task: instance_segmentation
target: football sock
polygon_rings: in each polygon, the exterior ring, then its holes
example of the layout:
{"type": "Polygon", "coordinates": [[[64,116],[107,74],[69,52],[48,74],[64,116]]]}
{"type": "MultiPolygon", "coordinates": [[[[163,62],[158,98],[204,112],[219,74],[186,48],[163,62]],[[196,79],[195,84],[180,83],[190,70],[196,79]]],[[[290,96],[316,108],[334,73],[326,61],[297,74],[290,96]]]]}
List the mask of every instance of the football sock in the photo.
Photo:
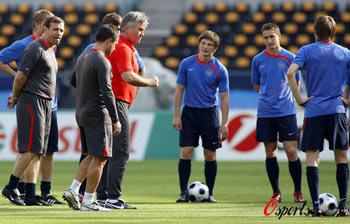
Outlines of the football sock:
{"type": "Polygon", "coordinates": [[[204,171],[205,175],[206,183],[209,189],[209,195],[212,195],[213,188],[214,188],[217,171],[217,164],[216,160],[212,161],[205,161],[205,166],[204,171]]]}
{"type": "Polygon", "coordinates": [[[279,167],[277,162],[277,158],[275,157],[270,158],[266,157],[265,163],[266,167],[266,169],[270,183],[272,187],[274,193],[278,192],[279,190],[278,182],[279,176],[279,167]]]}
{"type": "Polygon", "coordinates": [[[348,164],[346,163],[339,163],[341,164],[337,164],[336,175],[336,179],[338,187],[339,193],[339,207],[340,209],[345,207],[346,202],[346,198],[348,189],[349,173],[348,164]]]}
{"type": "Polygon", "coordinates": [[[302,168],[301,163],[299,158],[295,161],[289,161],[289,171],[293,181],[294,185],[294,191],[297,192],[301,192],[301,180],[302,168]]]}
{"type": "Polygon", "coordinates": [[[318,191],[319,183],[319,176],[318,167],[311,166],[307,166],[306,171],[307,179],[310,193],[313,204],[314,209],[318,209],[319,207],[319,200],[318,195],[319,197],[319,189],[318,191]]]}
{"type": "Polygon", "coordinates": [[[32,183],[25,183],[25,193],[26,191],[25,197],[26,199],[30,198],[34,198],[35,196],[35,192],[36,184],[32,183]]]}
{"type": "Polygon", "coordinates": [[[84,194],[83,203],[89,205],[87,204],[91,204],[93,201],[93,199],[94,193],[89,193],[85,192],[84,194]]]}
{"type": "Polygon", "coordinates": [[[16,189],[19,182],[20,178],[13,175],[11,175],[9,179],[9,181],[6,187],[10,188],[11,189],[16,189]]]}
{"type": "Polygon", "coordinates": [[[41,195],[42,197],[46,197],[50,194],[51,186],[51,182],[49,181],[41,181],[40,190],[41,188],[41,195]]]}
{"type": "Polygon", "coordinates": [[[81,182],[80,182],[76,180],[74,178],[70,187],[70,189],[74,192],[78,194],[79,192],[79,187],[81,186],[81,182]]]}
{"type": "MultiPolygon", "coordinates": [[[[86,186],[86,177],[81,184],[81,186],[80,184],[79,194],[84,195],[86,186]]],[[[87,156],[88,155],[81,154],[80,160],[79,161],[79,165],[87,156]]]]}
{"type": "Polygon", "coordinates": [[[178,167],[178,171],[179,177],[180,187],[181,193],[186,193],[187,191],[187,187],[189,179],[191,172],[191,160],[189,160],[179,159],[178,167]]]}
{"type": "Polygon", "coordinates": [[[25,183],[21,181],[19,183],[18,181],[17,187],[20,193],[21,194],[25,194],[25,183]]]}

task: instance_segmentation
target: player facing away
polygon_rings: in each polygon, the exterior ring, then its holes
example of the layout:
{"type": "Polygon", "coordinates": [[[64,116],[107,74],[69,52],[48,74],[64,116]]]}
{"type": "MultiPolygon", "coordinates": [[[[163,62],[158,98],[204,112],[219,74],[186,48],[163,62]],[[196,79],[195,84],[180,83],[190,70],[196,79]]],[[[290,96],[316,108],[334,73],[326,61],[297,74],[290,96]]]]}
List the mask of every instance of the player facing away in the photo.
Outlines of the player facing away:
{"type": "MultiPolygon", "coordinates": [[[[27,169],[18,185],[18,189],[23,196],[27,195],[27,204],[40,205],[62,204],[62,202],[52,195],[50,194],[51,188],[51,182],[53,170],[53,154],[58,151],[58,136],[57,113],[57,99],[55,96],[52,101],[52,106],[51,125],[47,151],[46,155],[41,157],[40,162],[41,184],[41,198],[35,195],[35,186],[37,173],[39,170],[39,161],[31,163],[30,168],[27,169]]],[[[35,12],[32,19],[33,34],[17,41],[0,51],[0,71],[4,72],[4,74],[14,77],[16,73],[8,64],[13,61],[15,61],[18,67],[20,65],[23,57],[23,53],[26,47],[34,40],[38,38],[43,34],[44,29],[43,22],[49,17],[54,15],[45,9],[42,9],[35,12]]]]}
{"type": "Polygon", "coordinates": [[[72,182],[71,186],[64,192],[63,197],[68,203],[69,207],[77,210],[90,211],[107,211],[111,210],[100,206],[99,204],[92,200],[101,177],[103,168],[108,157],[112,157],[112,136],[120,133],[121,129],[121,125],[119,121],[114,97],[111,86],[111,65],[105,55],[109,55],[114,49],[119,37],[119,32],[116,32],[111,26],[103,25],[97,30],[95,47],[82,53],[79,57],[75,66],[76,86],[76,90],[77,94],[76,99],[76,119],[80,129],[82,151],[88,155],[80,164],[78,171],[72,182]],[[87,177],[86,189],[84,195],[83,202],[80,204],[78,195],[81,182],[87,177]]]}
{"type": "Polygon", "coordinates": [[[347,137],[347,124],[344,105],[341,98],[342,92],[342,88],[348,74],[350,66],[350,51],[332,42],[336,31],[336,24],[333,18],[329,16],[321,16],[314,22],[314,33],[316,42],[304,46],[298,51],[294,60],[287,73],[288,81],[294,96],[297,103],[305,108],[304,121],[304,128],[301,145],[302,151],[306,152],[306,172],[308,184],[313,206],[313,216],[320,216],[319,203],[319,174],[318,167],[320,159],[319,153],[323,151],[324,143],[324,139],[328,139],[329,149],[334,151],[334,155],[336,166],[336,177],[339,193],[339,216],[350,216],[349,210],[346,207],[349,173],[347,161],[348,138],[347,137]],[[302,68],[306,68],[306,74],[305,79],[307,90],[308,98],[302,98],[299,91],[295,77],[297,71],[302,68]]]}
{"type": "MultiPolygon", "coordinates": [[[[281,35],[279,27],[273,23],[266,23],[261,27],[261,32],[266,49],[253,58],[251,72],[251,81],[254,87],[255,91],[259,93],[257,115],[256,140],[264,143],[266,157],[265,164],[268,176],[273,192],[272,197],[281,202],[281,192],[279,188],[279,166],[277,160],[277,139],[283,144],[288,160],[289,171],[293,181],[294,187],[294,202],[300,202],[304,201],[301,191],[301,177],[302,172],[301,163],[297,153],[297,147],[298,131],[294,99],[287,80],[286,73],[295,55],[280,46],[280,41],[281,35]]],[[[295,77],[299,83],[300,74],[295,77]]]]}
{"type": "Polygon", "coordinates": [[[213,193],[217,171],[216,150],[221,147],[221,142],[227,138],[228,133],[228,129],[227,125],[229,108],[228,104],[229,88],[228,73],[226,68],[214,57],[214,53],[218,48],[220,40],[218,35],[211,31],[206,31],[199,35],[198,54],[188,57],[181,61],[179,68],[174,100],[174,115],[172,124],[176,130],[180,131],[179,139],[180,153],[180,157],[178,167],[179,180],[181,193],[176,202],[189,202],[187,187],[191,171],[191,161],[194,148],[199,145],[199,137],[201,137],[203,150],[205,161],[204,171],[206,183],[209,189],[209,197],[206,202],[216,203],[213,193]],[[219,95],[221,100],[221,114],[222,112],[221,124],[219,121],[219,116],[217,108],[219,95]],[[182,102],[184,106],[180,116],[180,110],[182,102]]]}
{"type": "Polygon", "coordinates": [[[31,42],[24,52],[23,59],[15,76],[12,93],[9,97],[8,102],[8,108],[12,109],[17,104],[16,110],[18,129],[18,153],[14,167],[8,183],[3,190],[2,194],[13,203],[19,205],[38,205],[30,200],[27,193],[24,201],[20,198],[17,187],[19,180],[31,162],[39,161],[40,157],[46,154],[47,150],[51,121],[51,101],[54,96],[56,81],[57,70],[58,70],[55,54],[54,46],[59,44],[63,36],[64,28],[64,22],[60,17],[52,16],[44,21],[44,33],[40,38],[31,42]]]}

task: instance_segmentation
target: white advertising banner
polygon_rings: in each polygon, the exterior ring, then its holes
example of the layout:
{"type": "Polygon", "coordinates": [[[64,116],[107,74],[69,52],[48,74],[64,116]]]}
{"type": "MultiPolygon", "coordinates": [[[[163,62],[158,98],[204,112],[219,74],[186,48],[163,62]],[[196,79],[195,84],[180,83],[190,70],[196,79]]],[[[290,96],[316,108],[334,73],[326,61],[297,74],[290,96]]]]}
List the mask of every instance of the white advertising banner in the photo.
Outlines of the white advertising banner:
{"type": "MultiPolygon", "coordinates": [[[[76,123],[74,111],[59,111],[58,115],[59,137],[59,152],[55,154],[55,160],[78,160],[80,156],[80,140],[79,129],[76,123]]],[[[143,113],[134,113],[130,114],[130,159],[135,160],[143,160],[146,151],[154,120],[154,112],[145,112],[143,113]]],[[[14,160],[17,152],[17,125],[15,112],[2,112],[0,115],[0,160],[14,160]]]]}

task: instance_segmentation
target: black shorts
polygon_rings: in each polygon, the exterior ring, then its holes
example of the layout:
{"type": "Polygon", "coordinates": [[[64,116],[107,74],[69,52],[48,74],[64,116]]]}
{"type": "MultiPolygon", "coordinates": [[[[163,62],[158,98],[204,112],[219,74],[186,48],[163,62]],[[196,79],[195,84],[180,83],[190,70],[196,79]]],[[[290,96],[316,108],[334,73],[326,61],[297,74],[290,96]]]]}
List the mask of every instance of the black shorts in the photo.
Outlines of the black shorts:
{"type": "Polygon", "coordinates": [[[17,104],[16,109],[18,132],[18,152],[21,153],[30,152],[39,155],[45,155],[47,150],[48,141],[50,129],[51,121],[51,101],[36,95],[23,91],[20,96],[17,104]]]}
{"type": "Polygon", "coordinates": [[[212,108],[205,109],[199,108],[194,108],[185,106],[182,111],[181,117],[182,125],[182,130],[180,131],[179,142],[180,147],[197,147],[199,144],[199,136],[202,140],[202,144],[203,148],[211,150],[215,150],[221,147],[221,142],[219,138],[219,128],[220,128],[218,112],[216,107],[212,108]]]}
{"type": "Polygon", "coordinates": [[[277,141],[277,135],[280,142],[287,141],[297,141],[298,139],[298,131],[296,115],[289,115],[287,116],[280,117],[262,118],[258,118],[257,121],[257,125],[256,140],[259,142],[272,142],[277,141]]]}
{"type": "Polygon", "coordinates": [[[305,152],[305,151],[310,150],[316,150],[323,151],[324,139],[328,140],[330,150],[339,149],[344,150],[348,150],[348,135],[347,137],[348,126],[345,114],[331,114],[327,115],[314,117],[304,119],[302,140],[301,145],[301,150],[305,152]]]}
{"type": "Polygon", "coordinates": [[[104,157],[112,157],[112,142],[113,136],[112,125],[104,125],[106,126],[94,127],[87,127],[79,126],[80,130],[81,142],[82,153],[94,156],[106,158],[104,157]]]}
{"type": "Polygon", "coordinates": [[[51,116],[51,125],[50,132],[49,136],[47,149],[47,153],[51,153],[58,152],[58,140],[59,136],[57,118],[57,111],[52,111],[51,116]]]}

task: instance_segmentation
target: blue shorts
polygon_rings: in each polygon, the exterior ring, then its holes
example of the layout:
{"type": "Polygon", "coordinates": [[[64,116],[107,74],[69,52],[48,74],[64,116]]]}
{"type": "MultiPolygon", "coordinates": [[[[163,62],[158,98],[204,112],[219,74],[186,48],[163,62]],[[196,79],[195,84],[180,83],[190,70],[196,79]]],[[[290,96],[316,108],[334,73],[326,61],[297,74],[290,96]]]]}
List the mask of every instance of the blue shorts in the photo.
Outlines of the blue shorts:
{"type": "Polygon", "coordinates": [[[58,130],[57,115],[57,111],[52,111],[51,116],[51,125],[48,142],[47,153],[51,153],[58,152],[58,137],[59,135],[58,130]]]}
{"type": "Polygon", "coordinates": [[[182,125],[182,130],[180,131],[179,142],[180,147],[197,147],[199,144],[199,136],[202,140],[202,144],[203,148],[211,150],[215,150],[221,147],[221,142],[219,138],[219,129],[220,127],[218,113],[216,107],[212,108],[204,109],[200,108],[196,108],[185,106],[182,111],[181,117],[182,125]]]}
{"type": "Polygon", "coordinates": [[[297,141],[298,139],[298,129],[297,124],[296,115],[289,115],[287,116],[280,117],[258,118],[257,121],[256,136],[256,140],[259,142],[272,142],[277,141],[277,135],[280,142],[287,141],[297,141]]]}
{"type": "Polygon", "coordinates": [[[328,115],[313,117],[304,119],[303,129],[303,133],[301,145],[301,150],[305,152],[305,151],[310,150],[316,150],[323,151],[324,139],[327,139],[329,144],[329,149],[332,150],[336,149],[347,150],[348,148],[348,135],[347,137],[348,126],[345,114],[332,114],[328,115]]]}

